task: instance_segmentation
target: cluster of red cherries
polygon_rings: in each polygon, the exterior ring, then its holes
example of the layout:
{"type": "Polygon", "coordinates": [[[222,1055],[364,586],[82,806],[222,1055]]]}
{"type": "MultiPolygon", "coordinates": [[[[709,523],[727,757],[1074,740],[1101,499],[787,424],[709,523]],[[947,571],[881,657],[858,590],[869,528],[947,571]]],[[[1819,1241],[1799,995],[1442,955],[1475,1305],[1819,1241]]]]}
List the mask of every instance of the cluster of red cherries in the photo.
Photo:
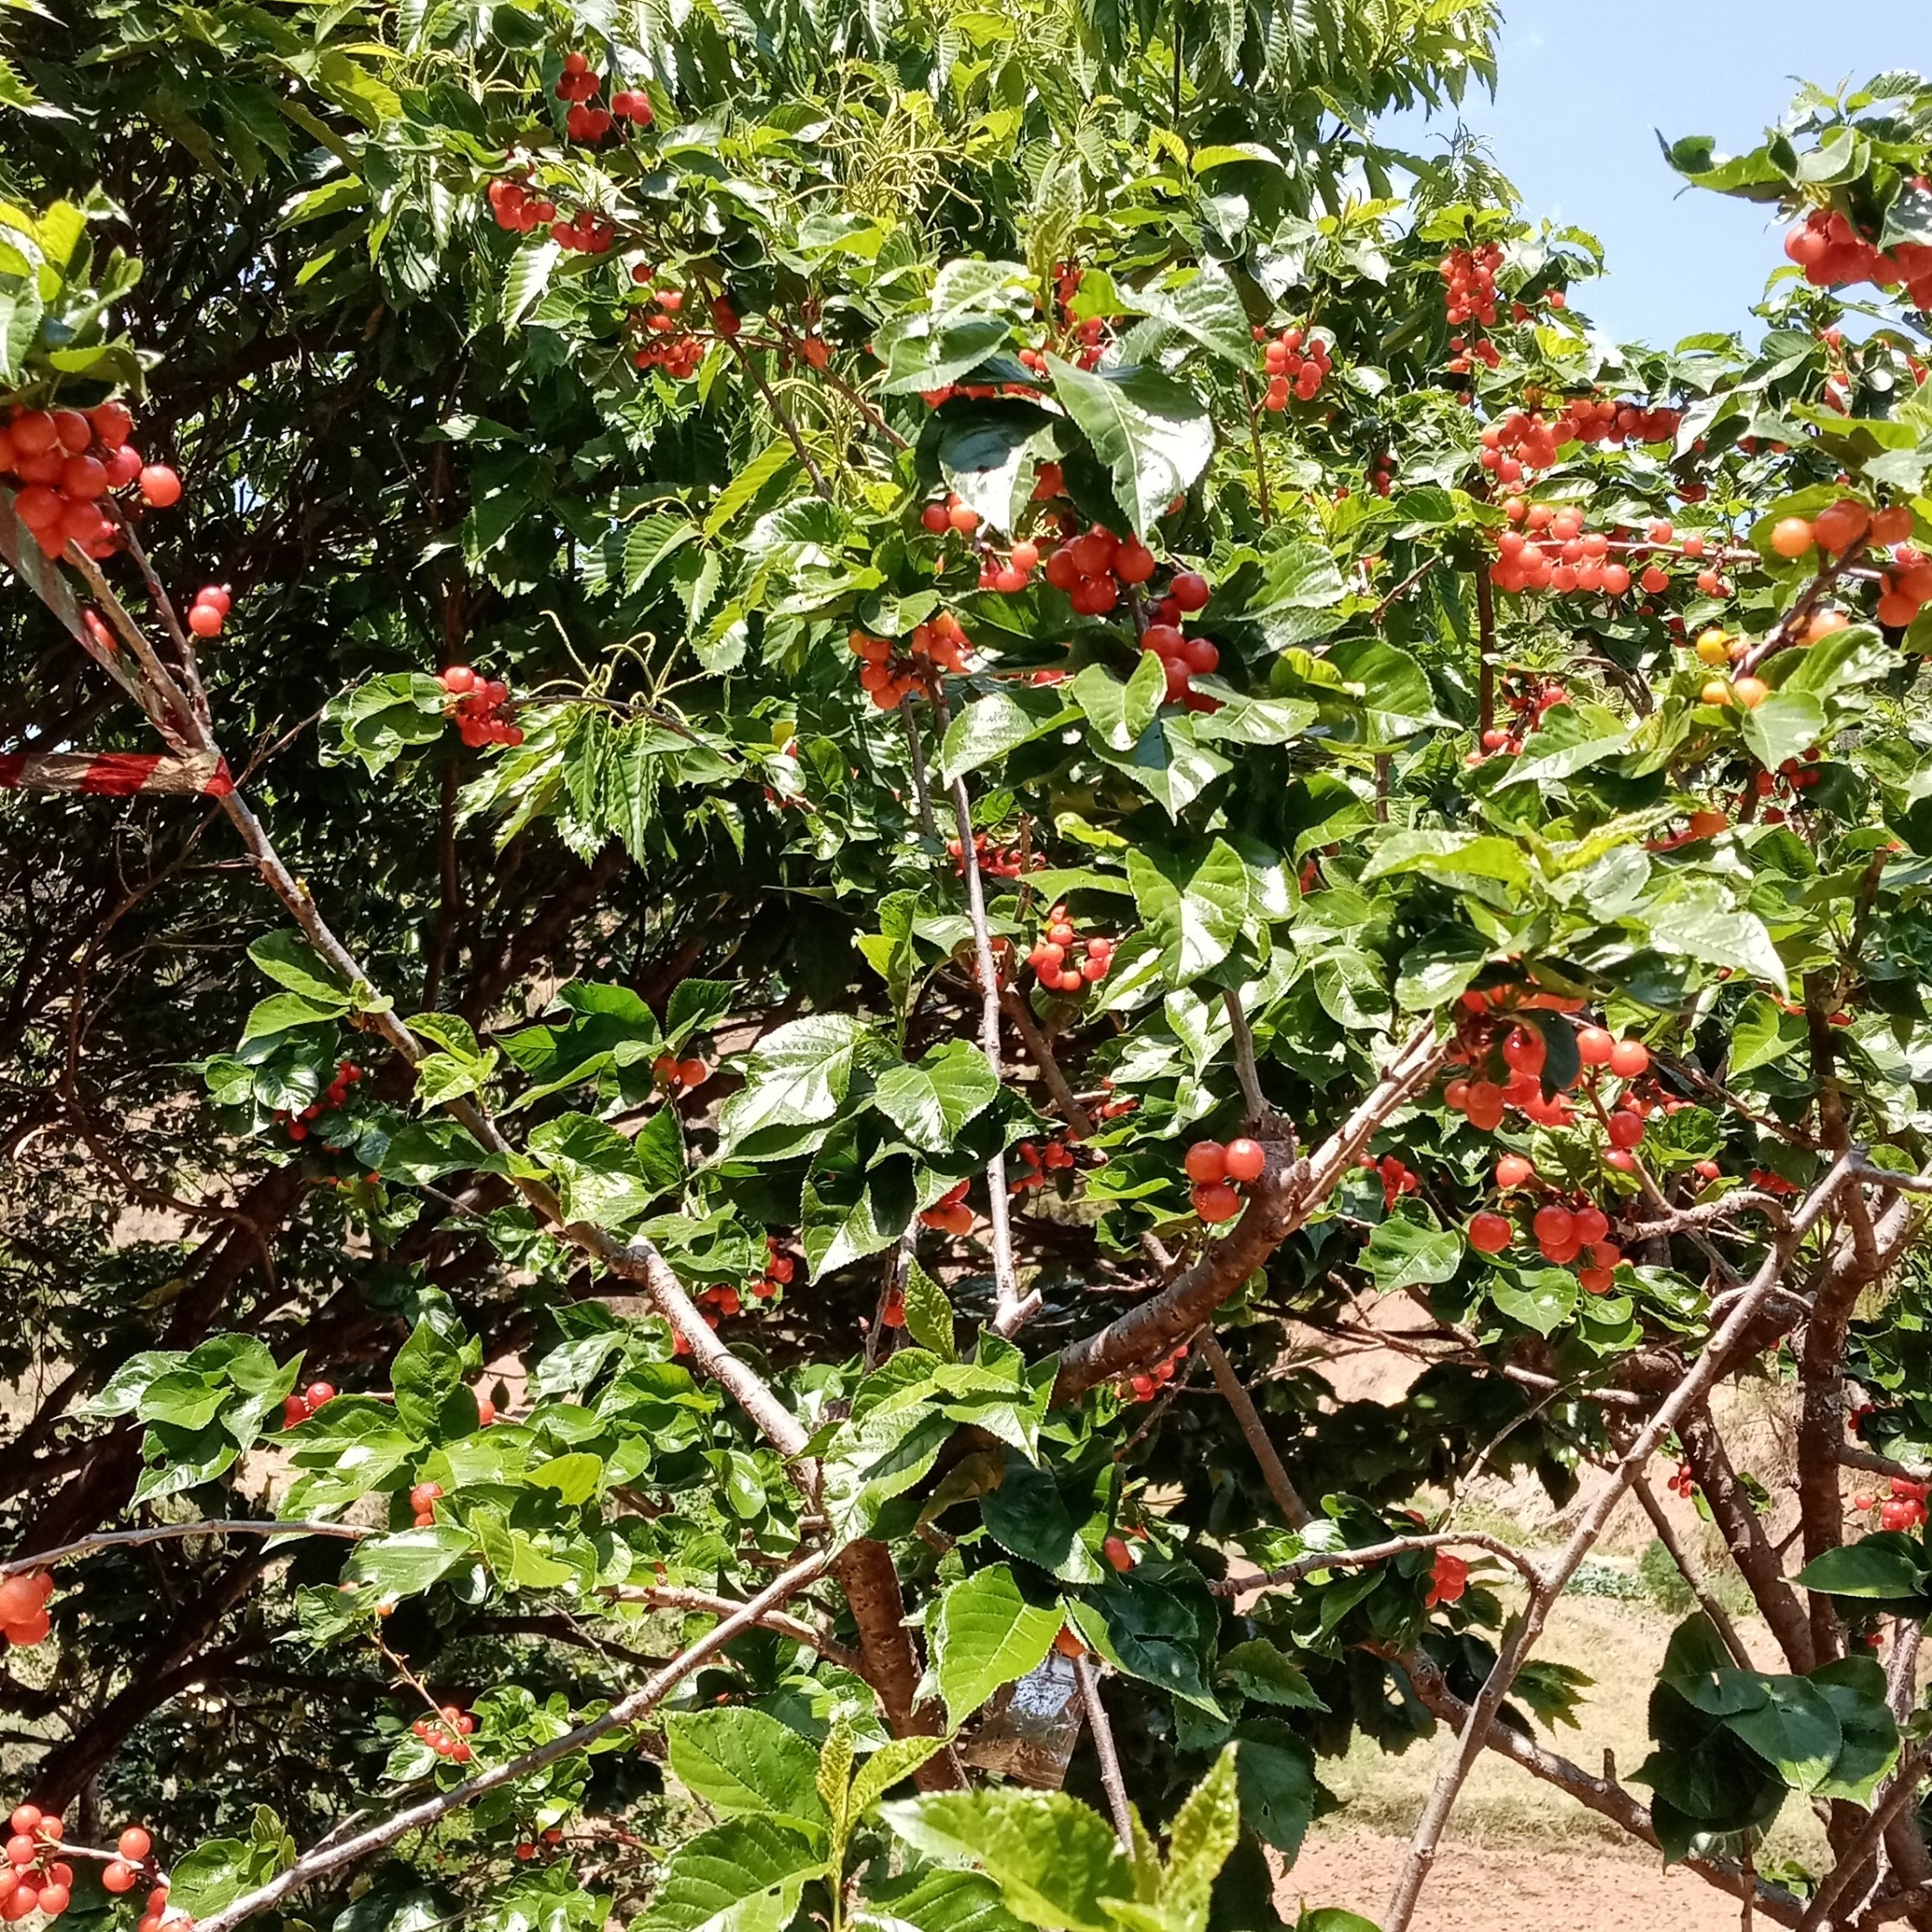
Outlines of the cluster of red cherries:
{"type": "Polygon", "coordinates": [[[15,512],[46,557],[59,558],[71,542],[97,561],[113,553],[120,540],[120,526],[100,506],[111,493],[137,485],[145,504],[164,509],[180,500],[182,483],[175,469],[164,464],[146,464],[130,441],[135,419],[124,404],[112,400],[86,411],[68,408],[16,410],[0,429],[0,474],[18,478],[22,486],[15,500],[15,512]]]}
{"type": "Polygon", "coordinates": [[[708,350],[705,335],[691,329],[681,320],[685,292],[677,288],[654,288],[654,271],[648,264],[639,263],[631,270],[632,283],[650,291],[646,304],[632,311],[632,323],[644,328],[653,338],[632,354],[633,365],[639,369],[658,367],[675,380],[686,380],[696,375],[708,350]]]}
{"type": "Polygon", "coordinates": [[[619,88],[611,94],[608,110],[594,105],[601,84],[586,54],[575,49],[564,56],[562,70],[554,89],[556,98],[570,105],[566,116],[566,130],[571,139],[592,144],[602,139],[618,119],[646,127],[654,117],[648,98],[639,90],[619,88]]]}
{"type": "Polygon", "coordinates": [[[1255,341],[1264,343],[1263,366],[1268,380],[1263,398],[1265,407],[1273,411],[1284,411],[1292,397],[1306,402],[1313,399],[1331,368],[1331,351],[1325,338],[1299,327],[1288,327],[1270,340],[1266,329],[1257,326],[1253,332],[1255,341]]]}
{"type": "Polygon", "coordinates": [[[712,1069],[708,1062],[696,1055],[681,1060],[674,1054],[666,1052],[653,1058],[651,1067],[654,1078],[671,1093],[692,1091],[706,1084],[711,1077],[712,1069]]]}
{"type": "Polygon", "coordinates": [[[1425,1607],[1431,1609],[1459,1601],[1465,1594],[1470,1568],[1466,1560],[1445,1549],[1438,1549],[1435,1554],[1429,1586],[1425,1597],[1425,1607]]]}
{"type": "MultiPolygon", "coordinates": [[[[1124,594],[1148,582],[1159,566],[1150,550],[1134,535],[1121,539],[1102,524],[1082,529],[1071,517],[1063,516],[1059,524],[1064,542],[1047,556],[1043,570],[1048,583],[1065,593],[1077,615],[1103,616],[1114,610],[1124,594]]],[[[1206,582],[1192,573],[1179,574],[1192,581],[1182,586],[1177,603],[1181,611],[1198,610],[1208,601],[1206,582]],[[1196,582],[1202,591],[1198,601],[1192,601],[1196,582]]]]}
{"type": "MultiPolygon", "coordinates": [[[[1044,869],[1047,862],[1045,853],[1026,850],[1020,842],[995,841],[982,831],[976,834],[972,842],[976,867],[985,876],[1012,879],[1020,877],[1023,872],[1044,869]]],[[[956,876],[964,875],[964,848],[956,836],[946,841],[956,876]]]]}
{"type": "Polygon", "coordinates": [[[51,1625],[47,1605],[55,1586],[51,1571],[18,1572],[0,1583],[0,1627],[10,1647],[29,1648],[46,1639],[51,1625]]]}
{"type": "Polygon", "coordinates": [[[1077,1164],[1072,1146],[1063,1135],[1048,1140],[1044,1146],[1029,1140],[1019,1142],[1014,1149],[1024,1170],[1009,1182],[1009,1193],[1015,1197],[1045,1187],[1054,1173],[1072,1171],[1077,1164]]]}
{"type": "MultiPolygon", "coordinates": [[[[50,1919],[63,1915],[70,1906],[74,1875],[71,1864],[60,1857],[65,1827],[60,1816],[44,1814],[38,1807],[24,1802],[12,1812],[4,1865],[0,1867],[0,1918],[16,1922],[37,1910],[50,1919]]],[[[106,1891],[118,1895],[131,1890],[151,1865],[152,1840],[141,1827],[129,1827],[119,1834],[115,1855],[103,1867],[102,1882],[106,1891]]],[[[141,1932],[158,1932],[164,1921],[176,1932],[185,1932],[190,1922],[185,1914],[167,1914],[168,1882],[162,1878],[151,1891],[141,1932]]]]}
{"type": "Polygon", "coordinates": [[[1497,318],[1496,273],[1504,259],[1501,245],[1492,241],[1474,249],[1460,245],[1450,249],[1437,265],[1445,283],[1447,321],[1452,327],[1472,321],[1483,327],[1494,327],[1497,318]]]}
{"type": "Polygon", "coordinates": [[[303,1390],[292,1393],[284,1399],[283,1423],[284,1429],[293,1429],[308,1419],[338,1395],[335,1386],[325,1381],[318,1380],[303,1390]]]}
{"type": "Polygon", "coordinates": [[[279,1109],[274,1115],[275,1121],[284,1127],[290,1141],[299,1143],[308,1139],[312,1125],[323,1113],[338,1109],[345,1104],[350,1088],[364,1077],[363,1070],[349,1060],[339,1061],[337,1070],[322,1097],[296,1113],[279,1109]]]}
{"type": "Polygon", "coordinates": [[[438,681],[453,702],[445,708],[446,715],[456,719],[464,745],[474,749],[493,742],[515,747],[524,741],[524,733],[504,714],[510,690],[505,681],[483,677],[468,665],[454,665],[440,672],[438,681]]]}
{"type": "MultiPolygon", "coordinates": [[[[1055,296],[1065,341],[1065,353],[1083,370],[1092,370],[1101,360],[1109,327],[1106,318],[1092,317],[1077,322],[1071,315],[1071,306],[1083,286],[1085,271],[1077,264],[1064,261],[1055,264],[1055,296]]],[[[1044,340],[1039,345],[1020,350],[1019,361],[1036,373],[1045,375],[1048,367],[1045,353],[1050,342],[1044,340]]]]}
{"type": "Polygon", "coordinates": [[[1568,702],[1567,688],[1548,679],[1529,678],[1512,681],[1502,692],[1511,716],[1509,725],[1494,724],[1481,735],[1479,752],[1471,754],[1468,762],[1478,765],[1487,755],[1514,755],[1521,752],[1526,736],[1539,727],[1546,712],[1568,702]]]}
{"type": "Polygon", "coordinates": [[[1089,1109],[1093,1119],[1103,1121],[1120,1118],[1136,1110],[1140,1103],[1136,1097],[1117,1094],[1111,1078],[1103,1077],[1099,1084],[1103,1097],[1089,1109]]]}
{"type": "Polygon", "coordinates": [[[971,643],[956,617],[949,612],[941,612],[914,627],[903,655],[892,640],[855,628],[848,635],[848,647],[861,661],[859,683],[879,709],[892,710],[906,696],[931,689],[938,674],[961,675],[966,671],[971,643]]]}
{"type": "Polygon", "coordinates": [[[776,1237],[767,1235],[767,1255],[763,1274],[748,1283],[749,1292],[754,1299],[766,1301],[776,1300],[794,1278],[796,1265],[794,1258],[785,1252],[776,1237]]]}
{"type": "MultiPolygon", "coordinates": [[[[1607,1294],[1614,1286],[1614,1269],[1622,1259],[1621,1249],[1609,1239],[1610,1218],[1594,1204],[1573,1196],[1570,1203],[1548,1202],[1534,1211],[1530,1231],[1543,1258],[1554,1266],[1567,1265],[1587,1252],[1590,1264],[1578,1271],[1578,1281],[1586,1293],[1595,1295],[1607,1294]]],[[[1516,1228],[1509,1217],[1487,1210],[1472,1216],[1466,1230],[1471,1246],[1482,1253],[1494,1255],[1505,1251],[1516,1238],[1516,1228]]],[[[1509,1155],[1497,1163],[1499,1185],[1522,1186],[1535,1181],[1534,1169],[1522,1156],[1509,1155]],[[1504,1174],[1522,1178],[1503,1182],[1504,1174]]]]}
{"type": "Polygon", "coordinates": [[[1682,1500],[1691,1500],[1697,1492],[1697,1484],[1692,1466],[1687,1462],[1681,1462],[1666,1486],[1682,1500]]]}
{"type": "Polygon", "coordinates": [[[419,1719],[411,1726],[412,1733],[436,1755],[456,1764],[467,1763],[473,1753],[468,1740],[475,1728],[473,1717],[454,1706],[442,1706],[435,1717],[419,1719]]]}
{"type": "Polygon", "coordinates": [[[922,1225],[957,1236],[963,1236],[970,1231],[974,1218],[970,1209],[965,1204],[970,1181],[962,1179],[950,1188],[931,1206],[920,1211],[918,1218],[922,1225]]]}
{"type": "Polygon", "coordinates": [[[1109,971],[1116,942],[1109,937],[1096,936],[1082,939],[1069,917],[1064,902],[1052,906],[1041,936],[1027,954],[1026,962],[1043,988],[1064,993],[1077,994],[1087,985],[1099,982],[1109,971]]]}
{"type": "Polygon", "coordinates": [[[1383,1190],[1385,1213],[1393,1213],[1397,1203],[1403,1196],[1417,1192],[1420,1185],[1420,1174],[1408,1168],[1400,1154],[1391,1152],[1378,1159],[1366,1149],[1359,1159],[1361,1167],[1377,1175],[1383,1190]]]}
{"type": "Polygon", "coordinates": [[[607,214],[586,208],[569,217],[560,216],[556,202],[547,195],[532,193],[526,180],[514,176],[493,177],[485,193],[498,226],[512,232],[524,233],[546,226],[553,240],[568,251],[597,254],[607,253],[616,242],[616,225],[607,214]]]}
{"type": "Polygon", "coordinates": [[[1877,620],[1887,627],[1904,627],[1932,601],[1932,561],[1911,542],[1915,521],[1909,507],[1896,505],[1873,512],[1856,499],[1844,498],[1827,506],[1810,520],[1795,517],[1780,519],[1773,527],[1770,540],[1773,551],[1789,561],[1804,557],[1815,548],[1838,558],[1857,550],[1874,548],[1890,553],[1880,579],[1877,620]]]}
{"type": "Polygon", "coordinates": [[[1884,1530],[1910,1531],[1923,1526],[1928,1519],[1929,1484],[1903,1478],[1891,1478],[1889,1496],[1882,1500],[1864,1492],[1853,1497],[1853,1507],[1860,1512],[1869,1512],[1877,1506],[1880,1527],[1884,1530]]]}
{"type": "MultiPolygon", "coordinates": [[[[1838,287],[1865,281],[1885,289],[1905,288],[1910,306],[1922,311],[1932,307],[1932,245],[1919,242],[1900,242],[1888,251],[1865,239],[1844,214],[1826,207],[1813,208],[1787,231],[1783,245],[1786,257],[1803,270],[1807,282],[1816,287],[1838,287]]],[[[1913,183],[1922,194],[1932,192],[1932,183],[1921,175],[1913,183]]]]}
{"type": "Polygon", "coordinates": [[[1243,1204],[1239,1189],[1261,1179],[1266,1169],[1267,1157],[1262,1144],[1249,1136],[1238,1136],[1223,1144],[1209,1139],[1192,1143],[1184,1158],[1184,1169],[1192,1184],[1191,1200],[1194,1212],[1204,1223],[1219,1224],[1236,1217],[1243,1204]]]}
{"type": "Polygon", "coordinates": [[[425,1481],[414,1485],[408,1495],[414,1526],[420,1528],[432,1527],[435,1522],[435,1507],[445,1494],[441,1485],[432,1481],[425,1481]]]}
{"type": "Polygon", "coordinates": [[[1143,1402],[1152,1400],[1160,1389],[1173,1381],[1189,1353],[1189,1345],[1184,1341],[1144,1372],[1136,1374],[1128,1378],[1128,1387],[1134,1399],[1143,1402]]]}

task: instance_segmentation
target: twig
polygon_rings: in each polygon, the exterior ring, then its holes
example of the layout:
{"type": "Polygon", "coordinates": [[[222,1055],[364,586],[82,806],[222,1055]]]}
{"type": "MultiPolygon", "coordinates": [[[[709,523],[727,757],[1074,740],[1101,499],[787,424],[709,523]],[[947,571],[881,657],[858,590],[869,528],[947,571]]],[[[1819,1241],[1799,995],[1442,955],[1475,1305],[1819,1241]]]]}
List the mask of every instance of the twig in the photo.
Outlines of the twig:
{"type": "Polygon", "coordinates": [[[1204,1329],[1197,1346],[1207,1362],[1219,1391],[1233,1412],[1278,1509],[1291,1527],[1300,1530],[1311,1519],[1309,1511],[1294,1487],[1268,1435],[1255,1405],[1212,1332],[1204,1329]]]}
{"type": "Polygon", "coordinates": [[[898,708],[906,734],[921,830],[925,838],[936,841],[937,837],[922,743],[913,710],[913,699],[909,692],[901,697],[898,708]]]}
{"type": "Polygon", "coordinates": [[[1370,612],[1368,621],[1372,625],[1378,624],[1389,607],[1437,566],[1440,559],[1436,556],[1431,556],[1394,587],[1370,612]]]}
{"type": "Polygon", "coordinates": [[[817,494],[827,501],[832,500],[833,493],[806,446],[798,428],[744,346],[735,334],[724,337],[748,378],[752,379],[796,453],[817,494]]]}
{"type": "Polygon", "coordinates": [[[228,1932],[315,1880],[392,1845],[412,1831],[428,1828],[446,1815],[581,1750],[612,1731],[632,1724],[652,1709],[698,1667],[830,1567],[836,1553],[828,1549],[815,1553],[780,1574],[772,1584],[682,1652],[640,1688],[613,1705],[607,1712],[520,1756],[392,1815],[365,1832],[325,1847],[318,1846],[266,1884],[196,1922],[197,1932],[228,1932]]]}
{"type": "Polygon", "coordinates": [[[1019,1032],[1030,1058],[1039,1069],[1057,1108],[1075,1139],[1090,1139],[1095,1131],[1092,1120],[1068,1083],[1047,1039],[1039,1028],[1023,994],[1010,986],[1001,991],[1001,1008],[1019,1032]]]}
{"type": "Polygon", "coordinates": [[[1265,1132],[1275,1117],[1261,1084],[1253,1040],[1237,990],[1223,988],[1223,1004],[1230,1023],[1237,1077],[1242,1089],[1249,1124],[1265,1132]]]}
{"type": "Polygon", "coordinates": [[[313,1534],[354,1541],[378,1533],[367,1528],[339,1522],[303,1519],[266,1521],[238,1519],[206,1519],[186,1523],[152,1525],[129,1530],[100,1532],[37,1554],[0,1561],[0,1577],[41,1570],[64,1560],[114,1547],[139,1545],[201,1535],[239,1535],[269,1537],[313,1534]]]}
{"type": "Polygon", "coordinates": [[[1407,1554],[1452,1546],[1476,1547],[1509,1563],[1522,1574],[1535,1593],[1546,1588],[1546,1578],[1533,1560],[1500,1539],[1483,1532],[1445,1530],[1396,1537],[1375,1544],[1312,1552],[1272,1570],[1259,1574],[1211,1581],[1207,1587],[1216,1596],[1237,1597],[1264,1588],[1281,1586],[1327,1570],[1378,1563],[1407,1554]]]}
{"type": "Polygon", "coordinates": [[[1738,1668],[1754,1670],[1755,1665],[1728,1613],[1708,1588],[1645,1477],[1640,1475],[1632,1479],[1631,1490],[1649,1518],[1657,1535],[1698,1604],[1719,1634],[1738,1668]]]}
{"type": "Polygon", "coordinates": [[[1478,735],[1486,735],[1494,726],[1496,625],[1493,595],[1485,567],[1479,561],[1474,574],[1475,591],[1478,623],[1478,735]]]}
{"type": "MultiPolygon", "coordinates": [[[[711,1613],[721,1617],[734,1615],[745,1607],[741,1602],[708,1591],[679,1586],[662,1585],[637,1586],[620,1585],[610,1592],[618,1602],[640,1602],[651,1607],[711,1613]]],[[[759,1617],[760,1626],[807,1645],[830,1663],[860,1675],[858,1655],[824,1635],[808,1621],[774,1609],[759,1617]]]]}
{"type": "MultiPolygon", "coordinates": [[[[980,1045],[995,1080],[1003,1084],[1004,1076],[1000,1027],[1001,1007],[999,974],[991,940],[982,880],[975,845],[970,802],[963,775],[955,775],[949,785],[960,845],[960,857],[978,978],[980,1045]]],[[[995,1331],[1008,1338],[1028,1321],[1041,1302],[1037,1291],[1021,1301],[1013,1249],[1004,1150],[996,1147],[985,1165],[995,1295],[995,1331]]],[[[935,710],[944,721],[947,716],[944,695],[935,683],[932,694],[935,710]]]]}
{"type": "Polygon", "coordinates": [[[1090,1654],[1084,1650],[1072,1660],[1084,1712],[1099,1763],[1101,1778],[1121,1849],[1130,1858],[1134,1853],[1134,1839],[1132,1816],[1111,1727],[1099,1695],[1098,1675],[1090,1654]]]}

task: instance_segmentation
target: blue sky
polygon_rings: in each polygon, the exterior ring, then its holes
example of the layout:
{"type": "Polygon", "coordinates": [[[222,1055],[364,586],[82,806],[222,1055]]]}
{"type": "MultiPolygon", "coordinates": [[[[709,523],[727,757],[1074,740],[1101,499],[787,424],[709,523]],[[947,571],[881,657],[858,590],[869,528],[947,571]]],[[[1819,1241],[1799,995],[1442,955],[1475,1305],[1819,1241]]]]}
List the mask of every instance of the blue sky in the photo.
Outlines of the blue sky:
{"type": "MultiPolygon", "coordinates": [[[[1578,305],[1611,336],[1665,344],[1710,329],[1757,331],[1749,312],[1771,270],[1783,263],[1779,231],[1762,207],[1683,187],[1664,161],[1655,136],[1713,135],[1724,152],[1747,149],[1783,110],[1801,79],[1831,86],[1902,67],[1932,73],[1932,6],[1921,0],[1881,5],[1865,0],[1614,0],[1591,8],[1565,0],[1506,0],[1495,100],[1478,89],[1463,103],[1464,123],[1489,139],[1497,163],[1521,191],[1526,215],[1579,226],[1605,245],[1608,275],[1579,292],[1578,305]]],[[[1402,116],[1384,126],[1388,137],[1427,154],[1436,144],[1433,129],[1402,116]]]]}

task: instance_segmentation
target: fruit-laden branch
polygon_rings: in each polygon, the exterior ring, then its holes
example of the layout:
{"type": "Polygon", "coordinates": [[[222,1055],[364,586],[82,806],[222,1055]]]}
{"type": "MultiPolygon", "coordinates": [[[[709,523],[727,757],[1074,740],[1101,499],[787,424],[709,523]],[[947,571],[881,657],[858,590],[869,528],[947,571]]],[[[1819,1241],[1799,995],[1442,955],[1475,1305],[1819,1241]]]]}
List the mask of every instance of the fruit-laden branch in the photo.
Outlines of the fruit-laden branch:
{"type": "MultiPolygon", "coordinates": [[[[512,1181],[543,1223],[617,1275],[642,1287],[655,1310],[683,1339],[694,1363],[724,1388],[784,1457],[807,1499],[816,1502],[817,1467],[800,1463],[808,1434],[767,1383],[714,1334],[656,1247],[641,1237],[623,1243],[594,1223],[570,1221],[546,1183],[512,1171],[512,1181]]],[[[837,1569],[860,1630],[868,1681],[877,1692],[895,1735],[926,1732],[932,1720],[918,1707],[913,1693],[918,1675],[889,1557],[880,1547],[860,1542],[841,1554],[837,1569]]],[[[374,993],[373,980],[327,925],[305,888],[289,870],[259,821],[238,794],[231,792],[219,801],[266,884],[289,912],[303,935],[347,986],[374,993]]],[[[69,556],[123,635],[141,640],[141,662],[154,668],[149,680],[183,734],[198,749],[216,750],[210,728],[202,720],[206,700],[190,706],[92,560],[70,545],[69,556]]],[[[459,1096],[443,1103],[445,1110],[491,1153],[510,1155],[513,1147],[480,1102],[459,1096]]],[[[370,1011],[365,1022],[410,1065],[418,1063],[426,1049],[389,1005],[370,1011]]],[[[933,1779],[946,1776],[944,1765],[928,1773],[933,1779]]]]}
{"type": "Polygon", "coordinates": [[[196,1922],[196,1932],[227,1932],[312,1882],[379,1852],[412,1832],[429,1829],[444,1817],[646,1715],[702,1663],[792,1598],[832,1566],[834,1552],[819,1551],[780,1574],[773,1582],[673,1659],[644,1685],[600,1716],[517,1757],[397,1813],[365,1832],[312,1850],[269,1883],[196,1922]]]}
{"type": "Polygon", "coordinates": [[[1701,1354],[1634,1437],[1604,1487],[1587,1508],[1570,1539],[1543,1572],[1483,1685],[1455,1745],[1445,1758],[1415,1829],[1384,1916],[1385,1932],[1407,1932],[1453,1806],[1514,1682],[1546,1624],[1551,1608],[1595,1544],[1630,1486],[1668,1435],[1702,1407],[1719,1380],[1733,1368],[1799,1244],[1822,1217],[1851,1178],[1851,1157],[1842,1154],[1802,1203],[1701,1354]]]}
{"type": "Polygon", "coordinates": [[[1282,1143],[1269,1142],[1269,1166],[1251,1191],[1247,1208],[1228,1235],[1209,1245],[1200,1258],[1168,1285],[1095,1335],[1064,1349],[1052,1399],[1058,1405],[1073,1401],[1088,1389],[1163,1357],[1214,1313],[1325,1200],[1353,1166],[1374,1133],[1431,1079],[1444,1062],[1452,1041],[1427,1020],[1400,1046],[1387,1072],[1347,1120],[1306,1160],[1288,1160],[1282,1143]]]}
{"type": "MultiPolygon", "coordinates": [[[[1561,1790],[1646,1844],[1662,1850],[1646,1805],[1615,1780],[1593,1776],[1573,1762],[1536,1744],[1532,1738],[1497,1719],[1490,1721],[1484,1741],[1487,1748],[1509,1759],[1534,1776],[1561,1790]]],[[[1802,1902],[1789,1891],[1723,1860],[1692,1854],[1683,1859],[1684,1866],[1734,1897],[1751,1897],[1756,1910],[1776,1923],[1795,1927],[1803,1910],[1802,1902]]],[[[1433,1662],[1420,1653],[1376,1650],[1408,1675],[1420,1702],[1438,1719],[1455,1728],[1467,1724],[1470,1707],[1452,1693],[1433,1662]]]]}

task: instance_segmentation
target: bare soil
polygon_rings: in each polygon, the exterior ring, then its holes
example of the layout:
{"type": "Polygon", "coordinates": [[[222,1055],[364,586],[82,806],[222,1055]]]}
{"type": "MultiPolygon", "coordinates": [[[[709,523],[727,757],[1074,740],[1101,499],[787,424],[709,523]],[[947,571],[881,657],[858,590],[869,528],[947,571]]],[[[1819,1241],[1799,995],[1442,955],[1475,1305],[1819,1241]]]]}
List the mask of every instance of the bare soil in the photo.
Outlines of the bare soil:
{"type": "MultiPolygon", "coordinates": [[[[1736,1932],[1739,1903],[1689,1873],[1663,1871],[1659,1859],[1554,1833],[1547,1843],[1489,1846],[1459,1840],[1439,1859],[1413,1923],[1414,1932],[1736,1932]]],[[[1301,1907],[1343,1907],[1377,1924],[1406,1849],[1406,1840],[1350,1828],[1313,1834],[1277,1892],[1277,1902],[1290,1922],[1301,1907]]]]}

